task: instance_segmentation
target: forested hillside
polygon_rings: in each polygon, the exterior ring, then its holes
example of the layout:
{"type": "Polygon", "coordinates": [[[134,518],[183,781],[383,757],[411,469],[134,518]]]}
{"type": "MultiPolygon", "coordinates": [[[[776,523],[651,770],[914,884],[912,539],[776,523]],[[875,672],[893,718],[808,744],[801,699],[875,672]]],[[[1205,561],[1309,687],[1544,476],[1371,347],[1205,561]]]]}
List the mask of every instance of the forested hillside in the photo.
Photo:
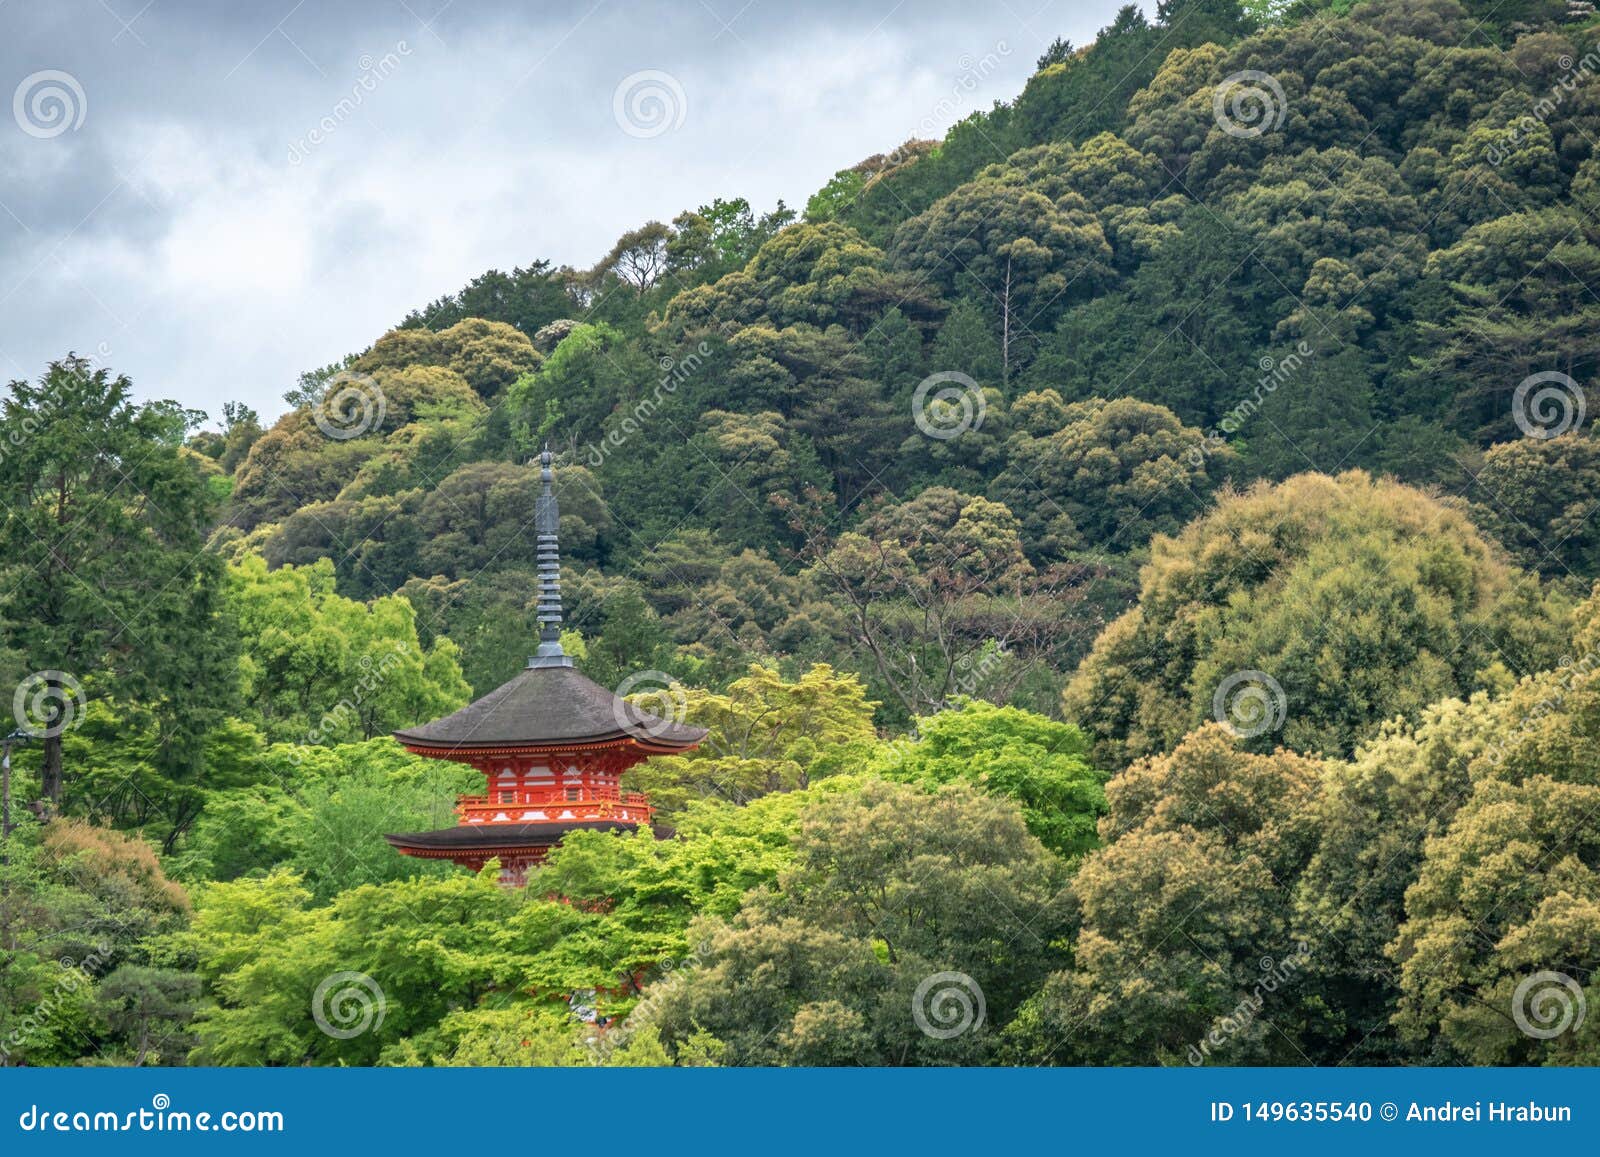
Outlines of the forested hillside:
{"type": "Polygon", "coordinates": [[[1600,451],[1583,393],[1600,367],[1600,25],[1588,4],[1435,0],[1279,4],[1164,0],[1149,19],[1131,4],[1088,46],[1056,42],[1015,100],[842,170],[799,209],[752,206],[733,189],[668,221],[636,224],[588,270],[518,254],[294,384],[276,421],[229,403],[214,423],[77,356],[11,386],[0,417],[0,656],[19,722],[0,931],[0,1059],[10,1064],[1599,1064],[1600,872],[1600,451]],[[629,773],[659,808],[655,836],[572,835],[524,890],[393,853],[382,833],[447,825],[472,772],[406,754],[387,733],[444,715],[511,678],[534,646],[536,451],[554,449],[568,648],[590,679],[711,732],[703,746],[629,773]]]}

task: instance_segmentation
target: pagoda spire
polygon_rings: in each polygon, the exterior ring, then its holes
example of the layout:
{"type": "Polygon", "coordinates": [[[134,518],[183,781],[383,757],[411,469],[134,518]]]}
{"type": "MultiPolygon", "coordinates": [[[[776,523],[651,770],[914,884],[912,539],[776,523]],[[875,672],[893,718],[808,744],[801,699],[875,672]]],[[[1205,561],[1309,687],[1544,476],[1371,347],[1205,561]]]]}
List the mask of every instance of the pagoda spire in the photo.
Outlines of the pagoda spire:
{"type": "Polygon", "coordinates": [[[537,618],[540,626],[539,645],[527,664],[529,668],[570,667],[573,661],[563,650],[560,639],[563,616],[560,595],[560,567],[558,542],[559,510],[553,487],[552,454],[547,441],[541,453],[541,492],[536,500],[535,513],[536,553],[539,589],[537,607],[537,618]]]}

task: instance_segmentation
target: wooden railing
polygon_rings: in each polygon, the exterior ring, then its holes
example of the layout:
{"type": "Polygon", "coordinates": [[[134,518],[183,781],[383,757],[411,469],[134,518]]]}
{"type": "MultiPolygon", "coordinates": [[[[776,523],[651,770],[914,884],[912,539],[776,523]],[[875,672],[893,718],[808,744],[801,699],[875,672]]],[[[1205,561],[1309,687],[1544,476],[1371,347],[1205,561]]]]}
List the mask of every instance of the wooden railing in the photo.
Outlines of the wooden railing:
{"type": "Polygon", "coordinates": [[[461,823],[506,823],[596,821],[625,819],[630,822],[648,822],[654,814],[646,796],[636,792],[602,792],[588,792],[582,799],[570,800],[559,794],[527,793],[541,798],[503,802],[487,796],[464,796],[459,798],[456,809],[461,823]]]}

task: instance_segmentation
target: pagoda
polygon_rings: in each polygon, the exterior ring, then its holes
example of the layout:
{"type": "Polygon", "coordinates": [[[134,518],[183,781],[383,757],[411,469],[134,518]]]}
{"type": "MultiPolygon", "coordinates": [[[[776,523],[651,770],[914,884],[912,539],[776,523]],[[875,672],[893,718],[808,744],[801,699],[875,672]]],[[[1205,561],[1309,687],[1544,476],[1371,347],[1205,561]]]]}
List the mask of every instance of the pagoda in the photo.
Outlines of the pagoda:
{"type": "Polygon", "coordinates": [[[490,858],[499,860],[501,884],[520,887],[528,874],[567,833],[576,830],[628,831],[650,822],[653,812],[645,795],[619,790],[622,772],[653,755],[677,753],[696,747],[707,732],[644,712],[582,675],[562,648],[557,501],[553,493],[552,455],[547,445],[541,456],[541,492],[536,501],[539,645],[523,671],[502,686],[448,716],[393,736],[414,754],[472,764],[485,776],[485,794],[458,798],[456,826],[432,831],[385,835],[386,840],[403,855],[448,860],[478,872],[490,858]]]}

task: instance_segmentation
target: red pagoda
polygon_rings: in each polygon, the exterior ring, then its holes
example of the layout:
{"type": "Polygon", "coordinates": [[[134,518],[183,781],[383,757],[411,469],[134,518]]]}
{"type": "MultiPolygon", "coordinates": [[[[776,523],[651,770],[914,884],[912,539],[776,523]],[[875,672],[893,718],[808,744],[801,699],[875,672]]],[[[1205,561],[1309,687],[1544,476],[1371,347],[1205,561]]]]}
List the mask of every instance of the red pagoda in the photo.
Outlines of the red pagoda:
{"type": "Polygon", "coordinates": [[[562,648],[557,503],[552,490],[552,456],[547,446],[541,456],[541,493],[536,502],[539,646],[523,671],[504,685],[450,715],[417,728],[393,733],[398,741],[415,754],[472,764],[485,775],[485,795],[459,797],[456,826],[433,831],[385,835],[388,842],[404,855],[449,860],[476,872],[491,858],[500,861],[500,883],[515,887],[572,830],[633,830],[651,820],[652,810],[645,795],[620,791],[621,773],[653,755],[682,752],[699,744],[706,732],[646,713],[580,674],[562,648]]]}

